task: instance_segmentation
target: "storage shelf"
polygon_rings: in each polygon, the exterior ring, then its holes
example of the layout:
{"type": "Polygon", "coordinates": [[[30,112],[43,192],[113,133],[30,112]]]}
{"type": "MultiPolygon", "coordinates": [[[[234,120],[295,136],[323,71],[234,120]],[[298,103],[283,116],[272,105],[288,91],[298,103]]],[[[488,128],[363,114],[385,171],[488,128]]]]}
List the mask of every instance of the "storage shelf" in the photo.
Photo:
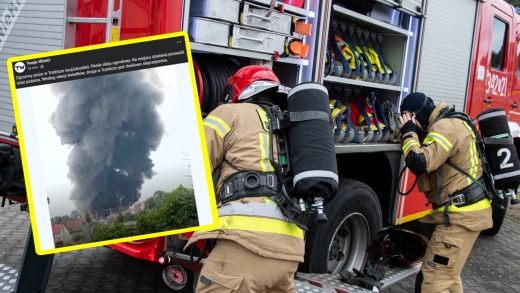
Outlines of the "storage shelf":
{"type": "Polygon", "coordinates": [[[324,76],[324,81],[334,83],[352,85],[363,87],[367,87],[371,88],[378,89],[390,90],[400,92],[408,92],[408,88],[404,87],[397,86],[377,83],[364,81],[360,81],[352,79],[333,76],[326,76],[325,78],[324,76]]]}
{"type": "MultiPolygon", "coordinates": [[[[236,49],[223,47],[194,42],[190,42],[190,47],[193,52],[214,53],[230,55],[248,58],[251,58],[271,61],[272,55],[270,54],[236,49]]],[[[279,58],[273,62],[277,62],[286,63],[307,66],[310,62],[306,59],[288,57],[286,58],[279,58]]]]}
{"type": "Polygon", "coordinates": [[[420,17],[424,16],[422,12],[422,8],[421,7],[421,12],[415,11],[407,7],[397,3],[389,1],[390,0],[374,0],[386,6],[397,10],[412,16],[415,17],[420,17]]]}
{"type": "MultiPolygon", "coordinates": [[[[275,5],[275,9],[279,8],[280,5],[283,5],[285,13],[286,12],[291,13],[306,17],[313,18],[315,17],[315,12],[306,10],[301,8],[280,2],[277,1],[275,5]]],[[[248,0],[251,2],[265,5],[270,6],[271,2],[271,0],[248,0]]]]}
{"type": "Polygon", "coordinates": [[[341,15],[344,19],[354,23],[364,28],[365,29],[370,28],[376,30],[377,33],[395,33],[406,36],[413,36],[413,32],[403,29],[367,16],[347,9],[337,5],[333,5],[333,12],[337,15],[341,15]]]}
{"type": "Polygon", "coordinates": [[[343,144],[339,143],[335,143],[335,149],[337,154],[346,153],[364,153],[368,152],[387,151],[392,151],[401,152],[401,144],[397,143],[390,143],[366,142],[364,143],[349,143],[343,144]]]}

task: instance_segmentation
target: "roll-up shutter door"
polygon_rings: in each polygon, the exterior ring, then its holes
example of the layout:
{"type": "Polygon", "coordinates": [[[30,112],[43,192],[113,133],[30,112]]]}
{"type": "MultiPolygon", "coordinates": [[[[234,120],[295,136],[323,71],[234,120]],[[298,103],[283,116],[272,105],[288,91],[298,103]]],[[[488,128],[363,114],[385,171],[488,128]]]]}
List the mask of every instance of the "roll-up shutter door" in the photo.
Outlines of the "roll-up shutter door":
{"type": "Polygon", "coordinates": [[[442,100],[449,106],[454,105],[457,111],[465,111],[466,90],[469,77],[470,63],[478,2],[474,0],[429,0],[427,5],[422,50],[422,55],[420,59],[416,91],[423,92],[434,100],[436,104],[442,100]]]}
{"type": "Polygon", "coordinates": [[[0,12],[4,17],[0,18],[0,127],[0,131],[2,131],[10,133],[15,122],[11,93],[7,71],[6,62],[8,58],[15,56],[58,50],[63,48],[65,8],[66,0],[28,0],[24,1],[6,0],[0,0],[0,12]]]}

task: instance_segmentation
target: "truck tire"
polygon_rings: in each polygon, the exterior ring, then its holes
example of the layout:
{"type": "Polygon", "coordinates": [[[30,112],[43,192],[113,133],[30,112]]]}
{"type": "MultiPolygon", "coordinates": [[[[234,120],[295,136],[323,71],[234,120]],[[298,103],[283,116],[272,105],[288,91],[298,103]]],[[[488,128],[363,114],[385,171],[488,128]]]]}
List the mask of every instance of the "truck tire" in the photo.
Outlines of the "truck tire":
{"type": "Polygon", "coordinates": [[[327,224],[312,224],[306,237],[305,252],[305,261],[300,267],[300,271],[311,273],[331,273],[335,274],[344,269],[351,271],[355,268],[360,269],[364,266],[367,254],[365,248],[375,239],[376,233],[382,229],[382,213],[379,201],[374,191],[366,184],[350,179],[340,178],[337,196],[325,205],[324,210],[328,218],[327,224]]]}
{"type": "Polygon", "coordinates": [[[504,220],[509,202],[509,199],[505,199],[501,200],[501,205],[505,207],[504,208],[503,210],[497,205],[496,204],[492,204],[492,211],[493,227],[486,230],[481,231],[481,234],[486,235],[493,236],[497,234],[500,230],[504,220]]]}

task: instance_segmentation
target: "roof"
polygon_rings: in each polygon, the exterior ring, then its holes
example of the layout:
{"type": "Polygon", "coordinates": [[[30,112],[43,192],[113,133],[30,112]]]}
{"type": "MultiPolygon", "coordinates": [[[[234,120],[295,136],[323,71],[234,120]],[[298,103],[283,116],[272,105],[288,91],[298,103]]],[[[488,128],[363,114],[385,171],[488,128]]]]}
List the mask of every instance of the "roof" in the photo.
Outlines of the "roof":
{"type": "Polygon", "coordinates": [[[56,224],[52,225],[52,229],[53,235],[57,235],[58,234],[62,231],[63,225],[63,224],[59,223],[61,224],[56,224]]]}
{"type": "Polygon", "coordinates": [[[143,202],[136,204],[134,209],[136,214],[137,213],[138,213],[144,209],[146,202],[147,201],[143,201],[143,202]]]}
{"type": "Polygon", "coordinates": [[[119,215],[119,213],[111,213],[113,214],[109,214],[107,217],[107,220],[113,220],[117,219],[117,218],[119,215]]]}
{"type": "Polygon", "coordinates": [[[68,229],[73,231],[80,230],[81,230],[82,225],[81,220],[76,218],[77,219],[72,219],[66,222],[65,225],[68,229]]]}

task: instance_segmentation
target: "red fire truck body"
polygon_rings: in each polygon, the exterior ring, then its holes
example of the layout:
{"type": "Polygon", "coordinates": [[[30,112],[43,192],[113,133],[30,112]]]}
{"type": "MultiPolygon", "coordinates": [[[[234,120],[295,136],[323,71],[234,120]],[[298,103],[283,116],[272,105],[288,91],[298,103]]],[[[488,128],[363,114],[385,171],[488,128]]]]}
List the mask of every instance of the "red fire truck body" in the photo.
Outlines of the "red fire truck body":
{"type": "MultiPolygon", "coordinates": [[[[449,105],[474,117],[487,108],[501,107],[507,111],[512,136],[520,136],[520,57],[520,20],[516,9],[502,0],[479,1],[475,0],[376,0],[370,10],[362,11],[362,7],[343,6],[342,3],[363,1],[286,1],[254,0],[248,1],[268,9],[271,4],[276,12],[289,14],[312,27],[308,35],[287,35],[285,40],[295,37],[308,47],[308,54],[302,58],[294,54],[284,57],[281,51],[266,49],[265,45],[275,38],[277,34],[260,31],[250,43],[240,43],[240,37],[254,32],[248,31],[247,21],[232,24],[235,34],[229,35],[230,41],[219,44],[200,28],[203,23],[223,24],[216,16],[208,16],[214,10],[208,8],[206,16],[196,15],[198,5],[212,5],[212,1],[176,0],[69,0],[60,9],[58,0],[51,5],[26,0],[9,30],[13,32],[4,42],[2,53],[16,55],[15,51],[5,49],[21,47],[16,54],[26,54],[54,49],[77,47],[181,31],[187,31],[190,36],[201,105],[210,98],[203,89],[205,76],[203,55],[211,54],[220,58],[230,58],[239,65],[256,64],[272,68],[286,86],[292,86],[305,81],[315,81],[323,83],[332,89],[358,88],[377,92],[380,100],[394,103],[396,113],[403,97],[414,91],[423,91],[437,102],[443,100],[449,105]],[[336,72],[328,71],[329,32],[331,19],[343,21],[384,37],[379,48],[384,48],[387,61],[396,74],[396,83],[388,84],[344,77],[336,72]],[[59,15],[63,16],[62,30],[51,28],[61,43],[47,41],[43,35],[20,33],[38,24],[31,11],[53,11],[54,26],[59,26],[59,15]],[[24,43],[22,37],[41,39],[38,46],[24,43]]],[[[343,269],[361,268],[364,264],[366,246],[383,226],[402,224],[418,219],[429,211],[425,198],[415,187],[409,195],[401,196],[398,191],[409,191],[416,178],[407,170],[399,177],[403,162],[399,141],[391,142],[335,142],[339,176],[351,180],[348,188],[339,192],[337,197],[326,209],[329,223],[311,227],[308,237],[312,241],[306,245],[306,262],[300,269],[302,273],[336,273],[343,269]],[[335,252],[330,244],[336,240],[341,245],[335,252]],[[330,260],[332,253],[339,257],[330,260]]],[[[137,258],[163,263],[173,262],[195,271],[201,267],[191,263],[186,252],[181,251],[183,240],[176,236],[113,245],[109,247],[137,258]]],[[[0,130],[7,133],[14,120],[12,110],[7,92],[0,99],[0,130]]],[[[9,139],[0,140],[17,146],[17,142],[9,139]]],[[[17,201],[24,201],[19,197],[10,197],[17,201]]],[[[220,10],[230,7],[222,4],[220,10]]],[[[410,272],[419,270],[416,265],[410,272]]],[[[206,105],[202,110],[210,111],[206,105]]],[[[320,283],[315,280],[308,284],[320,283]]]]}

